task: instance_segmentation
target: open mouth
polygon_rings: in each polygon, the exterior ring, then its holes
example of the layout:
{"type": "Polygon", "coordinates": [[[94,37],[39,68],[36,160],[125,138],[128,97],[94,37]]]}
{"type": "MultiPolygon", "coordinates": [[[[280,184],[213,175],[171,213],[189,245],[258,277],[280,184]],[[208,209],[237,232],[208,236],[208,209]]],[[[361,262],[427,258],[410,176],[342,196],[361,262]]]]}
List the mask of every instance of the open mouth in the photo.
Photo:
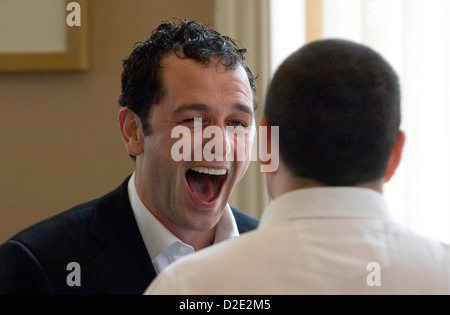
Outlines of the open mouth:
{"type": "Polygon", "coordinates": [[[186,179],[190,189],[193,195],[200,200],[204,202],[211,202],[219,196],[223,184],[226,180],[227,176],[227,169],[218,169],[203,167],[195,167],[190,169],[186,173],[186,179]]]}

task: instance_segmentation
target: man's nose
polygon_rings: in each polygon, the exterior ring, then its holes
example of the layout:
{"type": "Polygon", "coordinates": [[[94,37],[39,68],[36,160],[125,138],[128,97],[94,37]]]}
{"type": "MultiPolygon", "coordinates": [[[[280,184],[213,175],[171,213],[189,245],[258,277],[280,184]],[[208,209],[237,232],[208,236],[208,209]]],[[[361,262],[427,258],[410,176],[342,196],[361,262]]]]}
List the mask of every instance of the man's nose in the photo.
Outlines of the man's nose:
{"type": "Polygon", "coordinates": [[[215,160],[224,161],[226,160],[226,155],[233,151],[233,135],[228,134],[225,124],[215,124],[217,125],[208,126],[205,130],[203,142],[203,147],[204,151],[210,152],[214,157],[215,160]]]}

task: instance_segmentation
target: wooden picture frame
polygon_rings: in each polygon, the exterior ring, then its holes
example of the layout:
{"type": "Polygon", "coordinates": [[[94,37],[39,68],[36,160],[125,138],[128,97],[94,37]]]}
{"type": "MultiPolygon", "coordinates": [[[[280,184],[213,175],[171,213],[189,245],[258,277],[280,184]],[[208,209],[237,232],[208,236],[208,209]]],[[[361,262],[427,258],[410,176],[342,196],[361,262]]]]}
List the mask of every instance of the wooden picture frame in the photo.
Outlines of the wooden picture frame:
{"type": "Polygon", "coordinates": [[[323,0],[305,0],[306,12],[306,44],[313,41],[322,39],[323,35],[323,12],[322,14],[323,8],[323,0]]]}
{"type": "MultiPolygon", "coordinates": [[[[28,51],[30,50],[7,52],[0,52],[0,72],[31,72],[54,71],[87,71],[89,67],[88,40],[88,0],[69,1],[65,0],[59,0],[63,2],[64,9],[61,13],[58,7],[56,15],[61,14],[60,18],[64,18],[65,36],[65,48],[61,51],[54,52],[50,51],[28,51]],[[67,6],[70,2],[74,2],[75,4],[79,4],[81,25],[69,26],[66,19],[71,12],[67,6]]],[[[62,27],[59,22],[56,27],[62,27]]],[[[10,1],[8,0],[0,0],[1,1],[10,1]]],[[[19,9],[15,8],[16,12],[19,9]]]]}

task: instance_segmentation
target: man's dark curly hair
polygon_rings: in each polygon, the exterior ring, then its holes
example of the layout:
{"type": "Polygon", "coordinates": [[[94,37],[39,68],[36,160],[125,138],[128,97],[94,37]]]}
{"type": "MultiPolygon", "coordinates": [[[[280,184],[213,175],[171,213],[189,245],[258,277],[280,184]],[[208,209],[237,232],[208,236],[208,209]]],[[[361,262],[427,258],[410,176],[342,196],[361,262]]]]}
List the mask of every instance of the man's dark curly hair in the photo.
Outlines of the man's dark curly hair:
{"type": "Polygon", "coordinates": [[[281,159],[293,175],[316,180],[329,186],[353,186],[382,179],[385,174],[391,152],[398,134],[401,121],[401,95],[399,79],[394,70],[380,54],[363,45],[344,40],[329,39],[314,42],[304,46],[290,55],[276,71],[266,96],[264,114],[274,126],[279,126],[279,146],[281,159]]]}
{"type": "Polygon", "coordinates": [[[209,65],[213,58],[219,60],[220,64],[229,69],[235,69],[242,65],[246,71],[252,91],[254,101],[253,106],[255,111],[257,106],[255,77],[245,61],[244,53],[248,50],[239,47],[236,41],[202,25],[198,22],[182,19],[177,23],[170,21],[159,25],[145,42],[137,44],[129,57],[123,59],[122,88],[118,103],[123,107],[128,107],[139,116],[142,123],[145,135],[152,133],[147,121],[152,105],[158,103],[164,95],[160,70],[161,60],[171,51],[181,58],[190,58],[209,65]]]}

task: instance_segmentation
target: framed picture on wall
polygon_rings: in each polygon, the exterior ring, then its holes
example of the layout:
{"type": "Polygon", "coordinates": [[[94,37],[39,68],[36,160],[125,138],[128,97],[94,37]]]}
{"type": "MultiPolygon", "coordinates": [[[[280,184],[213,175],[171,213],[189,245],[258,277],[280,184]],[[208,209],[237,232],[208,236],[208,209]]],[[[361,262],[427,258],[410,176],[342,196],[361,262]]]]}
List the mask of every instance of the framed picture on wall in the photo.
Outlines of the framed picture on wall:
{"type": "Polygon", "coordinates": [[[88,0],[69,1],[65,0],[41,0],[37,1],[21,0],[0,0],[0,72],[27,72],[50,71],[87,71],[89,66],[88,49],[88,0]]]}

